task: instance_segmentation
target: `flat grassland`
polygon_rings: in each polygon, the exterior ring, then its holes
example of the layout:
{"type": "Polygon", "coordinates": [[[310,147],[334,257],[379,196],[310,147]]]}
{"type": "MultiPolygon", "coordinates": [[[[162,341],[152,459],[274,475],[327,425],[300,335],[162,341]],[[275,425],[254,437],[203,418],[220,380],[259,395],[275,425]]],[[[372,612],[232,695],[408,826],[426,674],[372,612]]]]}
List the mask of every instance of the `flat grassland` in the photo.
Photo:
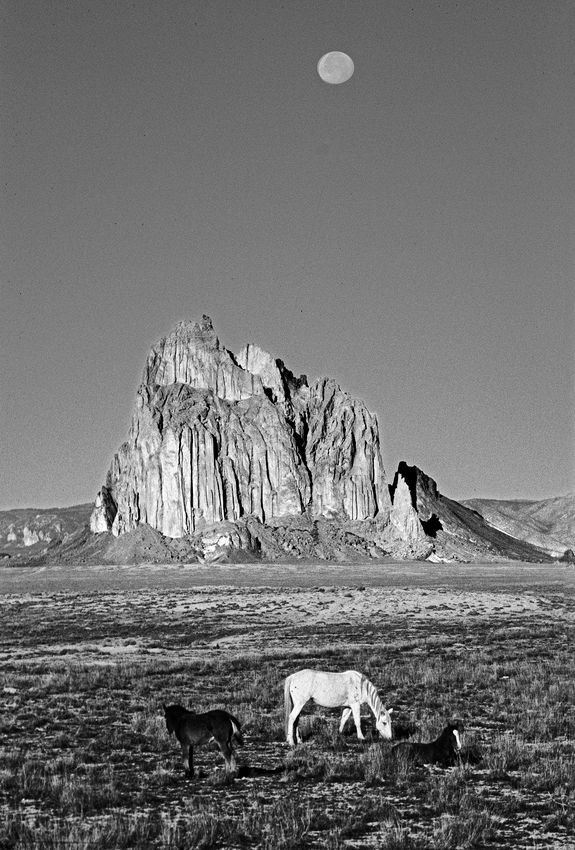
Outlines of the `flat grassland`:
{"type": "Polygon", "coordinates": [[[0,569],[0,849],[9,848],[287,848],[575,848],[575,686],[574,677],[575,569],[570,565],[389,563],[372,565],[157,566],[0,569]],[[415,723],[414,741],[434,739],[450,719],[461,718],[465,726],[463,743],[476,757],[453,768],[412,767],[390,755],[391,743],[378,741],[370,712],[362,712],[366,742],[357,741],[351,720],[343,736],[337,733],[340,713],[309,705],[300,724],[305,743],[291,751],[283,740],[283,678],[302,667],[361,670],[373,681],[397,724],[415,723]],[[167,736],[161,706],[174,701],[200,711],[215,707],[227,708],[243,722],[245,746],[237,751],[241,774],[232,782],[226,778],[220,753],[212,744],[196,749],[196,778],[185,777],[176,740],[167,736]]]}

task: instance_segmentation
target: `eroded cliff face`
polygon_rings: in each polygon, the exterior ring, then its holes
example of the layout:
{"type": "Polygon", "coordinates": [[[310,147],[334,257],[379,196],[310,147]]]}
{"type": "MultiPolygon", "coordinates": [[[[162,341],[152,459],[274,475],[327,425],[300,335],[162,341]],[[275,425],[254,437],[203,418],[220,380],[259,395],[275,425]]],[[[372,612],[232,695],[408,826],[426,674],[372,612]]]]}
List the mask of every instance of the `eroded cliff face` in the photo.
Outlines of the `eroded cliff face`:
{"type": "Polygon", "coordinates": [[[195,389],[185,384],[176,383],[168,387],[140,387],[129,440],[122,446],[112,462],[107,485],[115,500],[117,511],[112,528],[115,535],[129,531],[139,523],[145,523],[169,537],[177,538],[217,522],[238,519],[247,513],[264,522],[271,517],[303,512],[310,497],[309,473],[299,458],[293,437],[279,409],[263,394],[232,402],[219,398],[209,389],[195,389]]]}
{"type": "Polygon", "coordinates": [[[117,537],[144,523],[170,538],[179,538],[224,521],[233,522],[251,516],[265,524],[275,519],[302,515],[349,520],[389,519],[390,499],[381,458],[377,421],[362,403],[341,390],[334,381],[322,379],[309,386],[305,375],[297,378],[281,362],[252,344],[235,357],[221,346],[210,320],[205,315],[199,323],[182,322],[153,348],[148,356],[128,438],[114,457],[104,486],[98,495],[90,526],[95,533],[111,529],[117,537]]]}
{"type": "Polygon", "coordinates": [[[389,515],[390,499],[381,458],[377,421],[361,402],[355,401],[331,379],[320,379],[311,387],[307,407],[307,430],[305,454],[313,483],[312,515],[331,517],[344,517],[354,520],[363,520],[379,515],[385,522],[389,515]]]}

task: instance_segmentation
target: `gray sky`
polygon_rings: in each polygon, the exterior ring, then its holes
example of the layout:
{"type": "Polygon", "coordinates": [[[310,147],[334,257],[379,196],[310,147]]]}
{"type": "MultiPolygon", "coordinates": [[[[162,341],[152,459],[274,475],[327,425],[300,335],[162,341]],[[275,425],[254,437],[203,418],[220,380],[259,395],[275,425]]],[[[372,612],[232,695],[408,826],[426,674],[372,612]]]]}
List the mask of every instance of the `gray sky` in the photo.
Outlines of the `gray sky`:
{"type": "Polygon", "coordinates": [[[378,415],[388,478],[402,458],[423,468],[449,497],[540,498],[573,490],[573,389],[575,185],[575,3],[571,0],[159,0],[6,0],[0,4],[2,246],[0,320],[1,392],[0,507],[65,505],[93,499],[118,445],[126,438],[136,389],[149,347],[182,319],[211,315],[222,343],[235,352],[248,341],[257,342],[299,373],[331,376],[378,415]],[[356,74],[342,86],[325,85],[315,73],[319,56],[336,48],[350,54],[356,74]]]}

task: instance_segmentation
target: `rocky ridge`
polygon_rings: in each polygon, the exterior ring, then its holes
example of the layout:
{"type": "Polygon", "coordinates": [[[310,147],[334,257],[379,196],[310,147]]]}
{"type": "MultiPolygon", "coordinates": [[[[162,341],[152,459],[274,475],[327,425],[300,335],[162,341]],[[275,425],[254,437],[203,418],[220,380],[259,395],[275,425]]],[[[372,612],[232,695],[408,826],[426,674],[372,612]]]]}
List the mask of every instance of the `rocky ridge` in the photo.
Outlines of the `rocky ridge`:
{"type": "Polygon", "coordinates": [[[149,529],[161,538],[157,557],[206,561],[253,558],[363,559],[384,557],[458,559],[517,557],[540,560],[541,553],[527,546],[519,547],[478,519],[476,515],[440,495],[434,482],[418,469],[401,464],[390,487],[382,463],[378,422],[363,404],[326,377],[309,383],[305,375],[297,377],[282,362],[252,343],[235,355],[221,345],[209,316],[198,322],[183,322],[151,349],[146,363],[127,440],[116,453],[90,519],[92,533],[111,533],[119,542],[110,545],[114,558],[135,557],[132,543],[145,535],[148,557],[152,557],[149,529]]]}
{"type": "Polygon", "coordinates": [[[476,511],[441,494],[435,481],[417,467],[401,462],[390,489],[395,506],[397,490],[408,488],[412,507],[416,513],[426,539],[433,541],[433,550],[428,556],[431,561],[446,562],[455,560],[466,561],[494,561],[503,558],[531,561],[546,561],[551,559],[547,553],[528,542],[511,536],[492,526],[476,511]]]}
{"type": "MultiPolygon", "coordinates": [[[[128,438],[113,457],[105,482],[98,493],[89,520],[45,537],[27,554],[37,563],[75,564],[306,560],[364,561],[369,559],[494,560],[509,558],[537,561],[549,560],[548,553],[492,527],[478,512],[441,495],[435,482],[418,468],[402,462],[389,485],[382,462],[377,418],[332,379],[321,378],[310,383],[305,375],[297,377],[282,362],[252,343],[235,355],[222,346],[207,315],[198,322],[182,322],[150,350],[138,390],[128,438]]],[[[12,549],[5,557],[22,557],[12,549]]]]}

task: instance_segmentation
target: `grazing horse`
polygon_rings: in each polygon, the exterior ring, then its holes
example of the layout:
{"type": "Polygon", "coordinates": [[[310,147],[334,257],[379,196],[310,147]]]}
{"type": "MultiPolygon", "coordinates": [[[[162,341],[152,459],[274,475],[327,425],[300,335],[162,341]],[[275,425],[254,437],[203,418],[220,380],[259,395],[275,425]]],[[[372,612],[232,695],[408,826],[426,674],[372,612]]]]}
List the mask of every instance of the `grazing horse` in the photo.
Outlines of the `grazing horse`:
{"type": "Polygon", "coordinates": [[[440,735],[436,740],[427,743],[409,742],[403,742],[393,746],[392,753],[397,756],[403,753],[408,760],[418,765],[429,764],[438,764],[444,766],[449,766],[459,763],[461,746],[460,734],[464,731],[461,720],[447,725],[440,735]]]}
{"type": "Polygon", "coordinates": [[[240,722],[234,716],[223,710],[217,709],[199,714],[190,711],[179,705],[163,705],[167,729],[169,734],[174,733],[181,746],[184,766],[190,777],[194,777],[193,754],[193,747],[207,743],[214,740],[222,753],[226,764],[226,772],[235,772],[237,767],[232,745],[234,741],[239,745],[243,744],[240,722]]]}
{"type": "Polygon", "coordinates": [[[366,702],[374,715],[378,732],[385,740],[390,740],[392,736],[390,715],[393,709],[386,710],[379,697],[376,688],[367,677],[356,671],[350,670],[343,672],[330,672],[305,669],[292,674],[285,679],[284,690],[285,728],[287,742],[292,746],[301,741],[298,725],[299,716],[305,704],[311,699],[323,707],[338,707],[345,706],[339,728],[341,733],[349,717],[353,715],[358,739],[365,740],[361,730],[360,705],[366,702]]]}

